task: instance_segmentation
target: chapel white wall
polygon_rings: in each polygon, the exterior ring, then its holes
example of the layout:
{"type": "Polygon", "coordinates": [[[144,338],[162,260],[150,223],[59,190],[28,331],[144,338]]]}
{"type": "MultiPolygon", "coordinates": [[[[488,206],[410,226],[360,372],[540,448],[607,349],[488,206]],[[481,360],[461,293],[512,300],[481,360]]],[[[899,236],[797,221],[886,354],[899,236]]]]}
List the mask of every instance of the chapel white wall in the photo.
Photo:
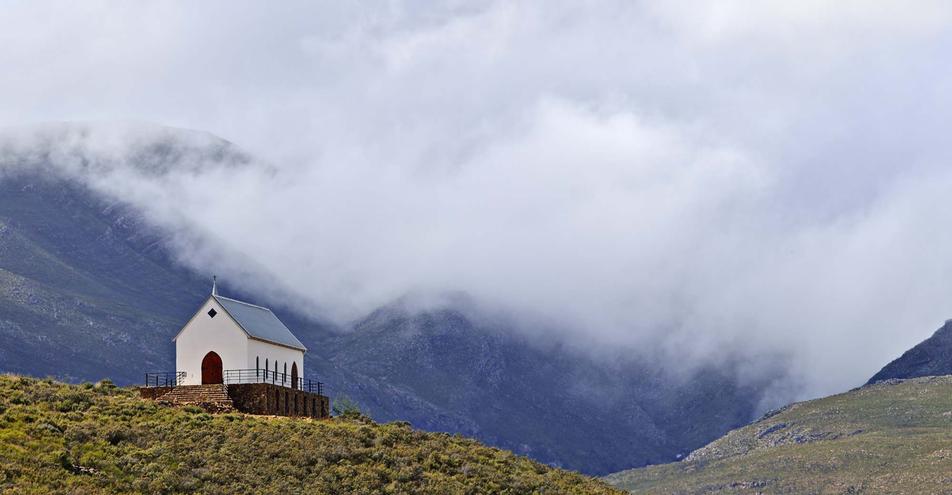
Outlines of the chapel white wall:
{"type": "Polygon", "coordinates": [[[249,341],[246,334],[214,299],[210,298],[187,324],[176,340],[176,371],[185,371],[184,385],[201,385],[201,363],[208,351],[215,351],[222,359],[223,370],[240,369],[247,369],[249,341]],[[213,318],[209,317],[207,313],[213,307],[218,314],[213,318]]]}
{"type": "Polygon", "coordinates": [[[287,377],[290,379],[292,367],[292,363],[297,363],[298,375],[300,378],[304,378],[304,351],[289,348],[254,339],[248,339],[247,364],[246,369],[256,369],[256,357],[261,369],[265,369],[265,364],[267,359],[269,371],[275,371],[275,362],[278,363],[277,373],[284,373],[284,364],[287,363],[287,377]]]}

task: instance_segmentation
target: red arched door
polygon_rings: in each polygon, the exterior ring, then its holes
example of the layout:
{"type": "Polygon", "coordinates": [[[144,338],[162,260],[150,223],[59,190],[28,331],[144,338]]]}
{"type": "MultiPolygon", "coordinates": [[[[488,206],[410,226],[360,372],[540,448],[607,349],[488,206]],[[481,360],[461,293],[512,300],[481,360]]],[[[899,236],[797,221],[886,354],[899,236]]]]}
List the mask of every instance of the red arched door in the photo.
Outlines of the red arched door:
{"type": "Polygon", "coordinates": [[[222,361],[219,355],[213,351],[211,351],[204,357],[201,365],[202,375],[202,384],[219,384],[223,383],[223,368],[222,361]]]}
{"type": "Polygon", "coordinates": [[[296,364],[297,363],[292,363],[291,374],[292,388],[297,390],[298,386],[298,370],[296,364]]]}

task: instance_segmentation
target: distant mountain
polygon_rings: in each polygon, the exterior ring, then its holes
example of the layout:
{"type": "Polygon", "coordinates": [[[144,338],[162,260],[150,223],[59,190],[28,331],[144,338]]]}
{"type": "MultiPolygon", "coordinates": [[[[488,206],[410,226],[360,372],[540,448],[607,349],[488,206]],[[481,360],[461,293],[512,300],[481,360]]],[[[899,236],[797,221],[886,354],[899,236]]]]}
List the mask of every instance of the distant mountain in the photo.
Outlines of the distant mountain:
{"type": "Polygon", "coordinates": [[[612,494],[621,493],[594,479],[545,466],[508,452],[486,447],[471,439],[414,430],[405,423],[377,424],[360,417],[319,421],[289,418],[271,419],[239,414],[209,415],[196,408],[170,408],[139,398],[136,392],[106,384],[80,386],[35,379],[0,375],[0,488],[5,493],[71,493],[96,494],[191,493],[293,494],[298,493],[412,493],[416,494],[493,493],[612,494]]]}
{"type": "Polygon", "coordinates": [[[71,381],[110,378],[119,383],[138,383],[145,371],[171,369],[175,354],[170,339],[208,294],[208,274],[198,275],[177,264],[168,251],[168,234],[149,224],[134,207],[91,190],[82,178],[124,166],[147,175],[161,175],[173,169],[193,173],[204,167],[244,167],[252,160],[230,143],[206,133],[142,124],[58,124],[0,133],[0,371],[52,376],[71,381]],[[117,153],[96,139],[112,145],[121,142],[126,153],[117,153]]]}
{"type": "Polygon", "coordinates": [[[952,320],[949,320],[929,338],[907,351],[901,356],[884,367],[869,380],[870,383],[897,378],[911,378],[923,376],[952,375],[952,320]]]}
{"type": "Polygon", "coordinates": [[[188,271],[174,264],[162,247],[162,237],[143,224],[141,217],[128,206],[104,200],[76,182],[51,176],[24,172],[0,177],[0,370],[73,380],[97,380],[108,376],[121,383],[137,382],[144,371],[168,369],[174,357],[169,331],[180,326],[200,302],[208,285],[188,271]]]}
{"type": "Polygon", "coordinates": [[[591,473],[603,473],[627,467],[669,461],[731,428],[747,423],[762,397],[761,388],[738,386],[729,370],[704,369],[679,382],[649,364],[630,361],[609,364],[556,345],[540,347],[506,329],[477,323],[459,311],[451,309],[412,313],[396,308],[383,308],[361,321],[349,332],[322,346],[334,368],[323,371],[336,389],[353,396],[376,417],[387,420],[401,418],[426,429],[457,431],[545,462],[591,473]]]}
{"type": "MultiPolygon", "coordinates": [[[[597,359],[555,343],[532,343],[504,323],[488,323],[470,308],[451,305],[426,311],[412,310],[396,303],[373,312],[346,330],[308,319],[286,308],[273,308],[309,349],[305,373],[326,382],[331,395],[347,393],[379,420],[404,419],[423,429],[462,433],[554,465],[599,474],[675,458],[752,419],[773,377],[765,374],[760,382],[739,385],[730,366],[703,369],[677,380],[663,373],[656,364],[635,359],[597,359]]],[[[229,143],[206,134],[163,128],[142,133],[153,138],[137,141],[124,159],[89,160],[75,135],[94,131],[57,126],[30,150],[17,149],[16,141],[0,139],[0,371],[55,377],[73,382],[108,377],[121,384],[139,383],[145,371],[171,370],[174,366],[173,336],[209,292],[208,274],[197,274],[177,264],[168,250],[170,234],[148,223],[134,207],[104,196],[85,186],[81,175],[110,167],[131,166],[152,174],[204,166],[252,166],[248,158],[229,143]],[[51,161],[67,159],[70,166],[51,166],[51,161]]],[[[230,294],[262,303],[262,294],[230,294]]]]}
{"type": "Polygon", "coordinates": [[[609,483],[632,493],[723,494],[754,493],[765,494],[819,493],[950,493],[952,466],[952,376],[889,381],[865,386],[847,393],[791,405],[727,435],[692,453],[685,461],[620,472],[603,478],[609,483]]]}

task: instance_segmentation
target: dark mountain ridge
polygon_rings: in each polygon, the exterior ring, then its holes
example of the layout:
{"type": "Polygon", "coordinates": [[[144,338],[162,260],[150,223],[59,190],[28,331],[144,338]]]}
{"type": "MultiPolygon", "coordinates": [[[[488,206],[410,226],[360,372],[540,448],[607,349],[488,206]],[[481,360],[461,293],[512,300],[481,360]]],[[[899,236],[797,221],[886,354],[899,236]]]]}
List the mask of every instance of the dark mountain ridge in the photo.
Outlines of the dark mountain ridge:
{"type": "Polygon", "coordinates": [[[588,472],[601,472],[605,467],[641,465],[664,462],[711,438],[720,430],[746,424],[760,401],[765,383],[740,386],[729,369],[701,369],[683,381],[673,379],[652,364],[633,360],[610,364],[557,345],[539,347],[518,334],[499,328],[487,328],[453,309],[409,313],[398,308],[386,308],[358,323],[353,331],[336,337],[328,347],[327,360],[345,373],[326,372],[337,389],[346,390],[378,418],[403,418],[426,429],[443,429],[450,423],[454,430],[555,465],[571,467],[588,472]]]}
{"type": "Polygon", "coordinates": [[[161,238],[143,225],[142,219],[130,207],[105,201],[81,185],[68,181],[23,172],[0,179],[0,362],[5,371],[55,376],[71,380],[112,377],[120,382],[132,382],[146,369],[165,369],[173,356],[167,336],[168,329],[177,326],[201,297],[199,278],[174,263],[161,246],[161,238]]]}
{"type": "Polygon", "coordinates": [[[899,357],[885,366],[871,378],[868,383],[872,383],[892,379],[904,379],[927,376],[952,375],[952,320],[947,320],[932,336],[905,352],[899,357]]]}

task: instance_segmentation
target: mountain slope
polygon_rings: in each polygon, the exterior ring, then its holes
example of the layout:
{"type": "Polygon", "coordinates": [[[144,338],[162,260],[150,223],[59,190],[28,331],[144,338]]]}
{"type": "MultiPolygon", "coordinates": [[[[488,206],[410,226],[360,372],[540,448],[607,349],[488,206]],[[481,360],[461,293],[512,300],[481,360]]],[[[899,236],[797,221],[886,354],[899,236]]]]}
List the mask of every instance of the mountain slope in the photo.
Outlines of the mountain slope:
{"type": "Polygon", "coordinates": [[[0,375],[0,493],[45,493],[256,493],[260,494],[319,493],[526,493],[607,494],[616,492],[596,480],[555,469],[461,437],[415,431],[405,424],[380,425],[360,420],[323,420],[263,417],[235,414],[212,416],[195,409],[169,408],[138,398],[135,391],[107,385],[68,386],[51,381],[0,375]]]}
{"type": "MultiPolygon", "coordinates": [[[[211,273],[197,274],[177,263],[169,248],[172,235],[147,221],[140,210],[123,201],[101,194],[88,185],[90,175],[97,176],[108,170],[131,170],[146,176],[161,176],[172,171],[189,174],[206,169],[234,169],[253,166],[274,172],[252,160],[232,144],[206,133],[141,124],[127,126],[112,125],[60,124],[21,134],[0,134],[0,371],[16,372],[75,381],[109,378],[123,384],[140,383],[144,372],[173,370],[174,364],[172,337],[208,295],[211,273]],[[115,142],[126,143],[123,153],[113,150],[115,142]],[[98,143],[93,136],[105,135],[108,146],[98,143]]],[[[303,319],[276,308],[280,316],[306,336],[326,330],[324,324],[303,319]]]]}
{"type": "Polygon", "coordinates": [[[205,283],[173,263],[161,247],[161,237],[143,224],[141,218],[130,207],[104,200],[73,181],[31,173],[20,173],[0,178],[0,364],[3,370],[73,379],[96,379],[108,376],[123,382],[137,381],[144,371],[168,369],[173,356],[169,341],[169,329],[180,326],[201,299],[205,283]]]}
{"type": "Polygon", "coordinates": [[[930,337],[907,351],[900,357],[888,364],[872,377],[869,383],[896,378],[909,378],[925,376],[952,375],[952,320],[949,320],[930,337]]]}
{"type": "Polygon", "coordinates": [[[605,478],[609,483],[635,493],[916,493],[950,493],[952,486],[952,375],[881,382],[842,394],[792,405],[732,432],[691,454],[685,461],[616,473],[605,478]]]}
{"type": "Polygon", "coordinates": [[[450,309],[412,312],[392,307],[379,310],[357,324],[354,330],[323,345],[329,361],[347,374],[327,372],[336,390],[347,392],[379,419],[405,419],[422,428],[440,430],[452,425],[453,430],[546,462],[590,473],[604,473],[627,467],[669,461],[729,429],[747,423],[762,397],[763,383],[740,387],[729,371],[707,368],[678,381],[648,363],[631,360],[609,362],[582,355],[560,345],[538,346],[506,329],[476,322],[461,311],[450,309]]]}

